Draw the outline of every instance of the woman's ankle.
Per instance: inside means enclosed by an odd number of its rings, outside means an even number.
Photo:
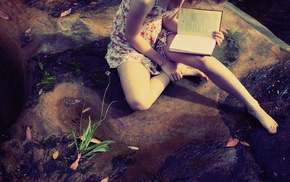
[[[257,101],[253,102],[252,103],[249,107],[247,107],[248,112],[254,117],[259,120],[259,121],[263,126],[264,128],[268,130],[269,133],[273,134],[277,132],[277,129],[278,125],[274,119],[261,107]]]

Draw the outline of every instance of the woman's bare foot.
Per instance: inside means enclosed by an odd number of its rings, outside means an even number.
[[[278,125],[274,119],[270,116],[258,105],[256,108],[248,109],[248,112],[253,116],[258,119],[265,129],[267,129],[269,133],[274,134],[278,131],[277,130]]]
[[[210,79],[201,71],[195,68],[185,65],[181,63],[180,64],[179,62],[178,67],[181,71],[184,77],[185,76],[198,76],[206,80],[207,81]]]

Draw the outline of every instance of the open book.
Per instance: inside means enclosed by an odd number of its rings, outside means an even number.
[[[215,31],[219,31],[220,29],[222,17],[222,11],[214,10],[208,10],[192,9],[182,8],[179,13],[178,18],[178,27],[177,34],[173,40],[169,48],[173,52],[188,53],[192,54],[207,55],[212,55],[214,49],[216,44],[216,40],[213,37],[212,33]]]

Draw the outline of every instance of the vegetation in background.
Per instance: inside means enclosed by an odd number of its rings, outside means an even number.
[[[44,75],[43,79],[41,81],[38,85],[38,89],[41,90],[49,90],[53,89],[56,81],[56,77],[51,75],[47,72],[45,72]]]
[[[81,75],[81,71],[84,70],[85,66],[82,64],[77,60],[72,60],[71,64],[70,62],[70,67],[73,72],[74,76],[79,77]]]
[[[238,39],[239,33],[238,31],[237,33],[237,29],[235,30],[227,30],[227,32],[229,33],[225,34],[225,39],[227,43],[224,54],[225,56],[225,60],[230,63],[232,63],[237,60],[237,59],[239,55],[239,47],[236,41]],[[227,64],[226,66],[228,66]]]

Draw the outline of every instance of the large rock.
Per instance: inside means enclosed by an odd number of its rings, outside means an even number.
[[[0,32],[1,49],[7,52],[8,57],[13,63],[11,67],[21,76],[26,77],[23,81],[27,91],[27,98],[24,103],[24,108],[18,121],[3,133],[1,143],[0,179],[14,181],[100,181],[108,176],[110,181],[147,181],[156,179],[162,181],[194,181],[208,181],[213,178],[223,180],[261,181],[260,169],[246,148],[239,144],[236,148],[225,148],[225,144],[238,128],[235,123],[246,118],[238,118],[241,107],[240,103],[232,102],[236,105],[219,107],[219,102],[223,104],[229,96],[210,82],[206,83],[194,78],[187,78],[171,84],[148,111],[133,112],[125,102],[116,71],[112,69],[109,78],[105,73],[109,70],[104,59],[112,19],[118,5],[113,3],[84,1],[89,3],[82,6],[64,1],[67,6],[62,6],[56,1],[40,1],[29,6],[23,4],[15,0],[0,3],[1,10],[10,16],[10,20],[2,20]],[[202,2],[197,8],[220,9],[224,11],[222,27],[229,31],[222,46],[216,49],[214,55],[230,68],[239,79],[257,70],[274,66],[289,59],[289,46],[277,38],[263,26],[228,3],[218,6]],[[75,131],[79,136],[80,122],[82,118],[82,127],[86,125],[89,115],[95,123],[104,113],[106,117],[94,135],[101,140],[115,140],[116,144],[110,145],[112,152],[99,154],[82,159],[76,171],[70,170],[69,166],[74,160],[76,156],[70,131]],[[51,85],[44,85],[43,81],[50,76],[55,79]],[[61,13],[69,9],[63,7],[71,7],[73,12],[61,18]],[[20,40],[20,36],[29,36],[33,42]],[[61,155],[56,159],[51,158],[56,149]],[[83,103],[90,110],[82,115]],[[60,5],[58,13],[52,13],[56,5]],[[137,151],[127,148],[129,146],[139,147]],[[32,139],[28,137],[30,128],[32,132]],[[106,87],[110,80],[110,88],[106,91]],[[104,92],[108,93],[103,103]],[[229,124],[228,118],[235,119]],[[221,111],[228,113],[222,116]]]

